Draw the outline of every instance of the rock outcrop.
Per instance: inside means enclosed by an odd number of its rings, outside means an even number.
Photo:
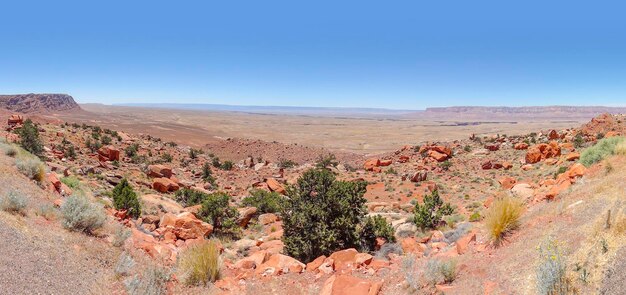
[[[80,106],[75,102],[72,96],[65,94],[20,94],[16,95],[0,95],[0,108],[2,108],[21,113],[43,113],[59,111],[80,110]]]

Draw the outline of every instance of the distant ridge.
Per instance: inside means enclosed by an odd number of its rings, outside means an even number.
[[[27,114],[30,113],[46,113],[60,111],[81,110],[80,106],[75,102],[72,96],[65,94],[34,94],[0,95],[0,108],[6,109],[10,111]]]
[[[451,107],[435,107],[427,108],[425,111],[429,113],[437,113],[442,112],[447,113],[451,112],[456,113],[478,113],[482,112],[487,113],[509,113],[518,114],[525,113],[529,114],[538,113],[622,113],[626,112],[626,107],[587,106],[529,106],[515,107],[497,106],[493,107],[477,106],[453,106]]]
[[[168,109],[189,110],[229,111],[236,112],[243,112],[264,114],[289,114],[312,115],[343,115],[341,114],[352,115],[356,114],[365,115],[396,115],[420,112],[416,110],[402,110],[379,108],[362,108],[340,107],[308,107],[286,106],[245,106],[235,105],[213,104],[195,104],[173,103],[127,103],[125,104],[113,104],[116,106],[123,106],[138,107]]]

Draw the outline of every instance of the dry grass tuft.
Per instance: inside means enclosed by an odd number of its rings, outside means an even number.
[[[220,269],[221,265],[219,243],[215,240],[211,240],[190,247],[182,253],[179,262],[179,270],[181,273],[181,277],[183,282],[188,285],[206,285],[210,282],[216,281],[220,276]]]
[[[519,226],[519,219],[523,211],[523,205],[522,201],[511,196],[504,196],[495,200],[487,212],[485,219],[485,225],[490,237],[496,246],[500,244],[505,236]]]

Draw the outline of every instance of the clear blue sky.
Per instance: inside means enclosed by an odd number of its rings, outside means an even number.
[[[69,93],[80,102],[100,102],[104,103],[143,102],[210,103],[248,105],[340,106],[419,109],[431,106],[467,105],[626,105],[626,6],[614,3],[594,1],[492,1],[238,1],[20,1],[2,1],[0,8],[0,93],[54,92]]]

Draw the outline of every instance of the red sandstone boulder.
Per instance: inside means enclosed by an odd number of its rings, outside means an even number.
[[[184,240],[191,239],[203,238],[207,236],[212,232],[213,228],[211,225],[200,220],[193,214],[189,212],[184,212],[177,215],[171,213],[167,213],[161,217],[159,224],[159,230],[164,231],[171,231],[176,237],[176,238]]]
[[[157,191],[163,193],[172,192],[177,191],[180,187],[177,183],[173,181],[168,178],[163,177],[161,178],[155,178],[153,181],[152,188]]]
[[[519,143],[518,143],[514,145],[514,149],[519,150],[524,150],[528,149],[529,145],[523,142]]]
[[[347,274],[342,275],[333,275],[325,281],[322,289],[319,294],[322,295],[374,295],[378,294],[382,286],[382,282],[372,282],[365,279],[358,278]]]
[[[427,178],[427,171],[424,170],[420,171],[414,172],[410,179],[410,181],[414,182],[418,182],[425,181]]]
[[[115,148],[112,146],[105,146],[100,148],[97,152],[99,156],[99,160],[103,162],[108,161],[119,161],[120,159],[120,150]]]
[[[23,124],[24,120],[23,116],[15,114],[12,114],[8,119],[8,125],[13,127],[14,126]]]
[[[265,181],[271,191],[279,193],[285,195],[286,193],[286,191],[283,185],[274,178],[269,178]]]
[[[367,171],[373,171],[375,167],[379,167],[381,165],[381,161],[377,158],[373,158],[366,160],[363,167]]]
[[[572,153],[567,154],[566,159],[568,161],[575,161],[579,159],[580,158],[580,154],[576,152],[572,152]]]
[[[442,162],[448,159],[449,157],[447,154],[441,153],[435,150],[429,150],[428,152],[428,156],[434,159],[439,162]]]
[[[498,181],[503,189],[509,190],[510,189],[516,184],[516,179],[512,177],[506,176],[505,177],[501,177]]]
[[[273,254],[267,261],[258,266],[255,272],[258,275],[268,276],[269,275],[278,275],[288,273],[300,273],[305,269],[305,265],[299,261],[291,257],[285,255],[279,254]]]
[[[527,164],[533,164],[546,159],[561,156],[561,149],[556,141],[552,141],[548,144],[543,143],[533,146],[528,149],[525,159]]]
[[[149,165],[148,168],[148,176],[158,178],[169,178],[173,175],[172,170],[172,169],[164,165]]]

